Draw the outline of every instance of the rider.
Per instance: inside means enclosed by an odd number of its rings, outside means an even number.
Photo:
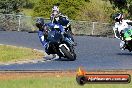
[[[52,10],[52,14],[50,16],[51,22],[53,23],[62,25],[66,32],[69,31],[72,33],[71,26],[71,24],[68,17],[59,12],[59,7],[57,6],[53,6]]]
[[[117,14],[116,14],[114,18],[116,22],[115,23],[114,28],[113,26],[114,33],[116,38],[121,39],[120,46],[120,47],[123,51],[125,49],[125,45],[124,47],[125,43],[123,37],[123,30],[129,27],[130,26],[129,23],[132,23],[132,21],[128,20],[124,20],[123,14],[119,13]]]
[[[39,29],[38,34],[39,38],[41,43],[45,49],[45,52],[48,53],[48,48],[47,50],[48,46],[48,41],[46,32],[45,28],[46,30],[44,20],[43,18],[38,18],[36,21],[36,27]]]
[[[42,18],[38,18],[36,21],[36,25],[38,28],[39,29],[38,34],[40,41],[45,49],[45,52],[49,55],[50,54],[48,49],[49,47],[49,43],[47,42],[49,42],[47,38],[48,34],[48,30],[49,28],[52,29],[59,29],[59,30],[63,36],[64,32],[64,30],[62,26],[60,25],[55,24],[53,23],[49,23],[45,24],[44,21],[44,19]]]

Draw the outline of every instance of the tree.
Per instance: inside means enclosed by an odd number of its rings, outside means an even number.
[[[0,0],[0,13],[8,14],[11,13],[19,13],[20,12],[20,8],[21,8],[25,5],[26,5],[27,0]]]
[[[127,9],[127,0],[110,0],[110,2],[113,6],[114,9],[117,8],[120,10],[125,9]]]
[[[132,8],[131,10],[132,6],[132,0],[109,0],[113,7],[117,12],[121,12],[129,15],[130,16],[132,16]]]

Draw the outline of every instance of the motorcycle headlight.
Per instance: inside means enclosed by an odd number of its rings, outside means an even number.
[[[132,40],[132,38],[130,37],[125,39],[127,41],[128,41]]]

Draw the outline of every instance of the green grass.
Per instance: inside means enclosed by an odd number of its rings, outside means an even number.
[[[28,16],[32,16],[33,14],[33,9],[22,9],[22,13],[24,13],[24,15]]]
[[[35,77],[33,78],[29,77],[25,77],[27,78],[18,79],[2,80],[0,80],[0,88],[132,88],[132,84],[131,83],[129,84],[86,84],[83,86],[78,85],[76,82],[75,77]]]
[[[35,50],[27,48],[20,48],[13,46],[0,45],[0,62],[7,62],[14,61],[23,60],[27,59],[25,60],[30,59],[39,59],[43,57],[44,56],[43,53],[41,53]]]

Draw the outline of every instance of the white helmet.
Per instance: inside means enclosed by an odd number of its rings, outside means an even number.
[[[59,7],[57,6],[53,6],[52,11],[56,11],[59,12]]]
[[[58,13],[59,15],[59,7],[57,6],[53,6],[52,11],[52,13],[55,17]]]

